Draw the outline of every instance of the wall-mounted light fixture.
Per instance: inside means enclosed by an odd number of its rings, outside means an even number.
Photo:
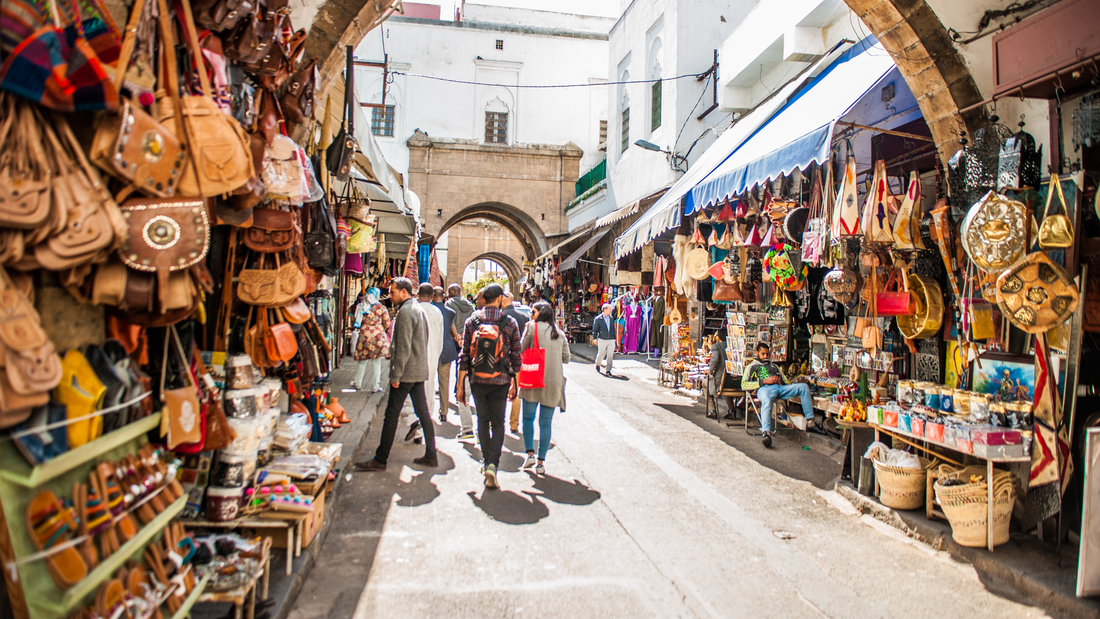
[[[633,143],[637,146],[650,151],[665,153],[671,168],[675,171],[682,172],[687,171],[682,167],[686,163],[686,159],[668,150],[663,149],[657,145],[651,142],[642,139],[638,139]]]
[[[440,208],[438,209],[437,210],[437,217],[442,217],[442,209]]]

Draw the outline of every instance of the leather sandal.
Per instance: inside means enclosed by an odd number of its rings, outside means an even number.
[[[95,568],[98,564],[98,556],[94,543],[94,535],[95,527],[102,524],[104,514],[100,511],[96,516],[98,523],[91,523],[89,516],[89,510],[86,484],[77,482],[73,484],[72,501],[74,508],[77,513],[78,535],[86,540],[77,546],[90,570]]]
[[[121,580],[117,579],[113,579],[105,582],[101,585],[97,591],[95,603],[96,613],[102,617],[111,617],[116,606],[123,603],[126,594],[126,590]]]
[[[108,507],[115,518],[116,529],[124,542],[129,540],[136,536],[139,528],[132,515],[127,512],[127,505],[125,501],[125,495],[115,475],[113,467],[109,463],[103,462],[97,467],[96,474],[100,481],[99,489],[101,497],[105,497]]]
[[[77,531],[77,526],[70,509],[64,507],[52,491],[46,490],[36,496],[27,507],[25,516],[27,531],[35,548],[39,551],[43,551],[72,538]],[[74,547],[68,547],[45,559],[49,573],[59,588],[65,590],[78,583],[86,577],[89,570],[87,564],[79,551]]]

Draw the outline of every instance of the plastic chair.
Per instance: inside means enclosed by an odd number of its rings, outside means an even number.
[[[758,428],[762,427],[761,406],[759,398],[755,395],[758,389],[745,390],[745,430],[748,435],[753,436],[762,436],[762,431],[758,432],[753,432],[750,428],[748,423],[750,407],[757,418],[759,423]],[[794,426],[788,421],[781,426],[779,418],[780,412],[786,414],[786,404],[784,399],[773,402],[771,411],[772,423],[771,425],[773,433],[777,431],[782,427],[786,428]]]

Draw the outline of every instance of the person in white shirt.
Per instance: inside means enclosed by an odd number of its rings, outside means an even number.
[[[425,383],[425,391],[429,409],[429,417],[434,418],[438,410],[438,401],[434,396],[438,387],[437,383],[439,363],[443,350],[444,324],[442,312],[433,304],[434,296],[434,287],[429,283],[422,283],[418,289],[418,300],[423,311],[427,327],[428,335],[426,354],[428,361],[428,379]],[[415,438],[420,427],[419,420],[413,412],[407,419],[411,428],[405,440],[410,440]]]

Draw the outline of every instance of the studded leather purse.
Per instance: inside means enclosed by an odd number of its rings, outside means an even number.
[[[170,299],[170,274],[183,271],[203,261],[209,249],[210,239],[210,227],[209,216],[204,199],[157,199],[153,200],[129,200],[120,207],[129,225],[130,237],[126,244],[118,251],[118,255],[124,264],[131,269],[148,274],[155,274],[157,282],[157,298],[162,312],[167,311]]]

